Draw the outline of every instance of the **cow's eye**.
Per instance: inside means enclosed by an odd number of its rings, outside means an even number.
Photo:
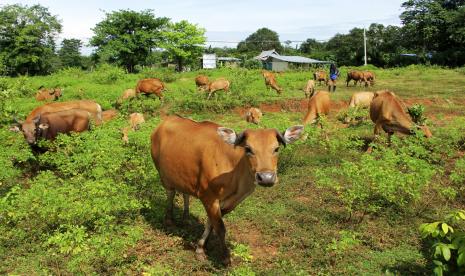
[[[274,149],[274,153],[278,153],[280,148],[281,147],[278,147]]]
[[[254,154],[252,150],[249,146],[245,146],[245,153],[248,155],[253,155]]]

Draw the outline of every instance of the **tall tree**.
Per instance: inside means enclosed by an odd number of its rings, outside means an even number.
[[[61,31],[61,25],[56,16],[51,15],[47,8],[39,5],[34,5],[30,7],[17,4],[3,6],[0,10],[0,60],[3,60],[5,67],[9,74],[44,74],[49,72],[53,69],[50,63],[55,54],[55,38]]]
[[[315,39],[309,38],[300,45],[300,51],[306,54],[312,54],[315,52],[323,50],[325,45],[324,43],[320,42]]]
[[[326,46],[327,50],[332,51],[339,65],[361,65],[363,58],[363,29],[358,28],[354,28],[347,34],[337,34],[327,42]]]
[[[271,30],[267,28],[261,28],[252,34],[248,36],[245,40],[240,42],[237,47],[238,51],[243,53],[246,52],[251,52],[255,54],[265,50],[269,50],[274,49],[280,53],[283,49],[283,48],[279,40],[279,36],[276,32]]]
[[[61,48],[58,51],[58,55],[60,59],[62,67],[82,67],[82,59],[80,51],[82,44],[81,40],[77,39],[64,39],[61,44]]]
[[[169,55],[177,64],[177,70],[182,71],[184,65],[188,62],[194,62],[201,54],[203,50],[203,46],[206,40],[205,33],[205,29],[200,28],[196,25],[192,24],[185,20],[175,23],[169,23],[167,31],[163,33],[164,41],[160,46],[165,49]]]
[[[106,14],[106,18],[100,22],[93,28],[94,34],[90,41],[90,45],[97,47],[96,53],[99,58],[104,61],[113,62],[126,67],[129,72],[133,72],[135,64],[144,64],[147,58],[153,49],[159,46],[162,40],[164,31],[168,28],[169,19],[164,17],[155,17],[152,10],[146,10],[139,12],[128,10],[121,10]]]

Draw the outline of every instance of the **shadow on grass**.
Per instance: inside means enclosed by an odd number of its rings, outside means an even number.
[[[183,209],[175,204],[174,207],[174,221],[175,225],[171,226],[164,225],[164,220],[166,204],[166,198],[160,196],[153,199],[149,208],[145,208],[140,211],[142,215],[152,228],[162,231],[168,236],[176,236],[182,238],[183,242],[183,247],[184,249],[192,252],[193,259],[195,259],[195,251],[197,243],[201,236],[204,230],[204,223],[197,217],[190,214],[188,220],[185,222],[182,221],[182,217]],[[219,239],[212,230],[206,244],[206,254],[208,259],[215,268],[220,268],[224,267],[221,262],[220,256],[221,256]],[[227,248],[231,248],[229,243]],[[180,196],[178,193],[176,196]],[[191,202],[193,199],[191,196]]]

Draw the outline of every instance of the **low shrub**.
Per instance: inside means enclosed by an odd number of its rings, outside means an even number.
[[[91,77],[93,81],[99,84],[112,84],[119,80],[124,78],[125,76],[125,72],[122,68],[108,64],[103,64],[99,65],[91,74]]]

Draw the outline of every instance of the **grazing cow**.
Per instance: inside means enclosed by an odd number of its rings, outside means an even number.
[[[273,72],[265,70],[262,70],[262,76],[265,78],[270,77],[275,78],[275,74]]]
[[[126,89],[122,94],[116,103],[121,104],[124,100],[132,98],[136,96],[136,92],[135,90],[131,88],[132,89]]]
[[[208,89],[209,81],[208,77],[204,75],[199,75],[195,78],[195,82],[198,90],[204,90]]]
[[[209,93],[207,99],[210,99],[211,95],[216,91],[221,90],[225,90],[223,91],[227,92],[229,91],[230,83],[229,81],[223,78],[219,78],[221,79],[218,79],[209,83],[208,88]]]
[[[309,98],[314,94],[315,90],[315,84],[314,80],[308,80],[304,91],[305,93],[305,97],[308,98]]]
[[[273,89],[280,95],[283,89],[282,88],[278,86],[274,73],[267,71],[263,70],[265,71],[262,71],[262,75],[263,75],[265,80],[265,84],[268,89],[272,88]]]
[[[262,113],[258,108],[253,108],[252,106],[246,113],[246,121],[251,123],[258,124],[260,123],[261,118],[263,114]]]
[[[204,232],[197,244],[196,255],[198,259],[206,259],[204,247],[212,228],[219,238],[222,255],[222,260],[225,265],[230,264],[230,254],[225,242],[226,229],[222,217],[231,211],[249,195],[253,192],[257,184],[267,187],[273,186],[277,181],[277,167],[279,146],[291,143],[300,138],[303,131],[303,126],[294,126],[281,133],[274,129],[246,130],[240,133],[212,122],[197,122],[177,116],[169,116],[161,123],[151,135],[151,155],[160,177],[160,181],[167,193],[167,205],[165,219],[165,224],[172,224],[173,212],[173,200],[176,192],[184,194],[184,219],[189,215],[189,195],[199,198],[203,205],[208,216]]]
[[[421,129],[426,137],[428,138],[432,136],[432,134],[428,127],[415,125],[404,109],[403,105],[399,99],[397,98],[395,94],[389,91],[379,91],[375,93],[370,106],[370,118],[375,124],[374,132],[375,138],[380,135],[381,129],[388,133],[389,138],[396,132],[408,135],[413,134],[413,128]]]
[[[32,130],[34,127],[34,123],[31,121],[39,115],[45,113],[51,113],[65,110],[74,109],[82,109],[88,111],[92,116],[94,120],[97,125],[101,124],[102,120],[102,110],[101,106],[93,101],[89,100],[77,100],[73,101],[63,102],[58,102],[48,103],[44,105],[34,108],[26,118],[24,122],[20,122],[22,129]]]
[[[164,84],[160,79],[156,78],[149,78],[145,79],[139,80],[136,86],[135,90],[136,94],[142,93],[147,94],[155,94],[161,100],[163,99],[163,95],[162,93],[166,88]]]
[[[26,140],[30,144],[36,144],[40,137],[49,140],[54,140],[59,133],[82,132],[89,129],[91,115],[87,110],[79,109],[69,109],[51,113],[41,113],[32,119],[33,128],[29,129],[25,129],[22,127],[23,134]]]
[[[308,106],[308,110],[303,120],[303,125],[306,125],[307,123],[311,124],[315,123],[317,118],[322,114],[326,115],[329,113],[330,105],[330,97],[328,92],[324,91],[318,91],[314,93],[314,94],[309,100]]]
[[[62,90],[63,89],[58,88],[48,89],[41,87],[37,92],[35,97],[37,101],[52,101],[56,100],[63,95]]]
[[[139,113],[132,113],[131,115],[130,113],[129,119],[130,125],[132,130],[136,130],[139,129],[140,125],[141,124],[145,122],[145,120],[143,114]]]
[[[358,107],[369,107],[373,99],[374,95],[374,93],[372,92],[357,92],[352,95],[349,103],[349,107],[353,107],[351,108]]]
[[[318,81],[320,86],[321,86],[321,81],[322,81],[326,84],[328,80],[328,77],[326,72],[322,70],[320,70],[315,72],[314,71],[313,78],[314,76],[314,81]]]
[[[353,80],[354,80],[354,85],[356,86],[359,81],[361,86],[361,82],[364,81],[364,76],[363,72],[356,70],[352,70],[347,73],[346,86],[348,87],[350,81]]]
[[[369,71],[364,71],[362,72],[363,76],[363,79],[362,79],[365,84],[365,87],[370,86],[368,85],[373,86],[375,83],[375,76],[373,72]],[[361,81],[360,84],[361,86]]]
[[[110,109],[102,112],[102,121],[105,122],[109,121],[116,117],[118,115],[118,111],[114,109]]]

